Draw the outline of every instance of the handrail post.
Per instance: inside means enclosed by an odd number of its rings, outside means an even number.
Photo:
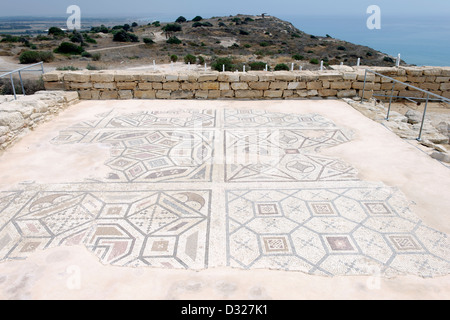
[[[389,120],[391,108],[393,98],[393,94],[395,86],[395,82],[393,82],[392,91],[391,89],[391,94],[390,98],[388,111],[387,115],[386,120]]]
[[[25,96],[26,95],[23,82],[21,75],[21,71],[18,71],[20,82],[22,90],[22,94]]]
[[[421,141],[422,133],[424,125],[427,109],[428,104],[429,100],[429,94],[428,92],[426,102],[423,115],[422,121],[420,129],[419,136],[417,139],[419,141]]]
[[[366,68],[365,73],[364,82],[362,94],[361,100],[361,104],[363,103],[365,94],[365,89],[366,85],[367,75],[368,70]]]
[[[14,85],[13,76],[12,78],[12,73],[10,73],[10,79],[11,83],[14,96],[15,100],[17,100],[17,97]]]

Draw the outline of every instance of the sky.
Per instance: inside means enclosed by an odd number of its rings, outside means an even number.
[[[23,0],[17,1],[5,0],[1,7],[0,16],[56,16],[65,17],[67,7],[71,5],[77,5],[81,8],[82,16],[91,17],[103,17],[107,16],[122,17],[140,17],[160,15],[174,17],[181,15],[191,18],[197,15],[201,15],[205,17],[232,15],[240,13],[245,14],[256,14],[267,13],[274,16],[290,14],[301,15],[336,16],[365,15],[368,5],[379,5],[383,14],[403,16],[444,15],[450,14],[450,1],[446,0],[344,0],[340,1],[328,0],[313,1],[309,0],[231,0],[222,1],[206,0],[129,0],[125,1],[121,0]]]

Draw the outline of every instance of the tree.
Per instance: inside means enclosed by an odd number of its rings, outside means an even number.
[[[182,31],[182,29],[181,25],[177,24],[168,24],[163,27],[162,28],[162,29],[165,33],[166,39],[167,39],[173,36],[173,33],[176,32]]]
[[[138,23],[137,22],[133,22],[131,26],[134,27],[132,28],[138,27]]]
[[[48,32],[48,35],[60,36],[64,36],[65,34],[63,30],[57,27],[51,27]]]
[[[192,21],[197,22],[202,20],[204,19],[200,16],[196,16],[196,17],[192,19]]]
[[[177,18],[175,22],[178,23],[182,23],[187,21],[187,19],[185,17],[181,16]]]

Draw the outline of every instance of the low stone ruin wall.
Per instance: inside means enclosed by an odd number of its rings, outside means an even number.
[[[351,98],[361,96],[363,91],[365,75],[365,67],[347,67],[333,66],[334,70],[320,71],[267,72],[260,71],[245,72],[196,72],[165,73],[134,71],[95,71],[65,72],[57,71],[44,74],[45,89],[50,90],[77,91],[80,99],[95,100],[104,99],[277,99],[287,99],[321,97]],[[450,67],[409,67],[391,68],[371,67],[372,70],[448,98],[450,98]],[[390,95],[393,85],[389,80],[369,73],[366,78],[365,97],[369,98],[374,94]],[[397,83],[393,88],[395,96],[424,97],[423,93],[406,87]]]
[[[11,96],[0,96],[0,152],[14,143],[16,140],[35,128],[40,123],[49,120],[61,110],[78,101],[78,95],[76,92],[46,91],[40,91],[33,95],[21,96],[16,100]]]

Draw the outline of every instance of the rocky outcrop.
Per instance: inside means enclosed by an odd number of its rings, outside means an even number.
[[[29,131],[34,129],[41,122],[49,120],[61,110],[78,100],[78,94],[74,92],[48,91],[40,91],[33,95],[21,96],[16,100],[11,96],[0,96],[0,151],[5,149],[14,143],[17,139],[21,137]]]

